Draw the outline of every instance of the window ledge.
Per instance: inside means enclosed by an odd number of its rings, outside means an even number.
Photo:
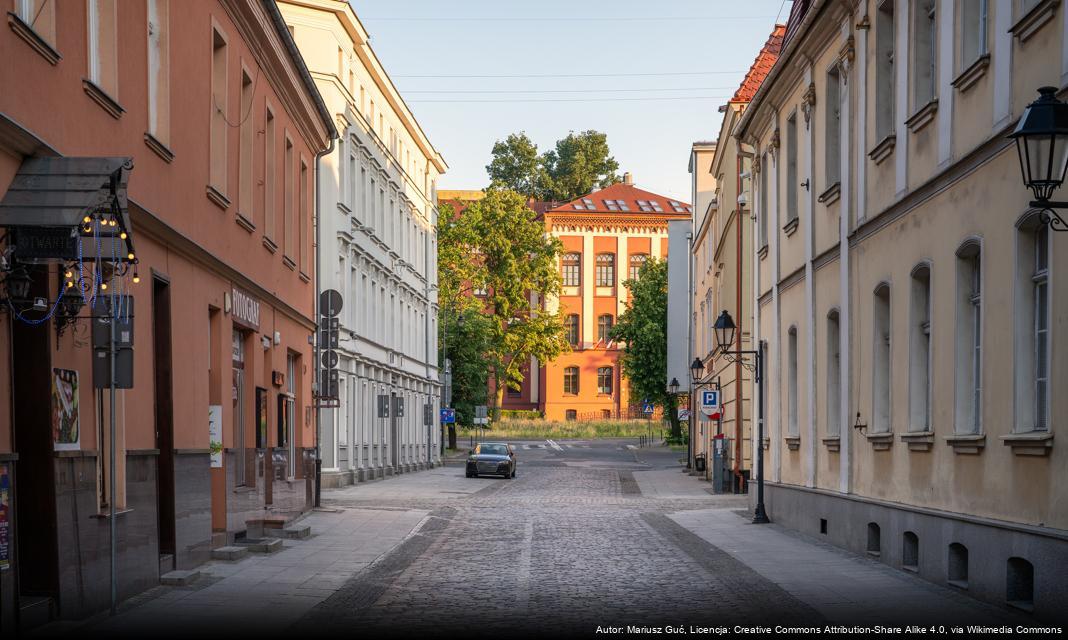
[[[783,230],[787,237],[791,236],[797,229],[799,225],[799,217],[794,217],[784,225]]]
[[[818,202],[828,206],[839,200],[841,191],[841,184],[839,180],[833,184],[817,197]]]
[[[276,253],[278,248],[277,244],[273,240],[268,237],[264,236],[262,240],[262,243],[265,248],[272,253]]]
[[[53,66],[57,65],[62,56],[30,26],[14,13],[8,12],[8,22],[11,29],[20,37],[24,40],[38,53]]]
[[[891,449],[894,439],[894,434],[891,432],[887,432],[883,433],[866,434],[866,438],[872,446],[873,450],[880,451]]]
[[[955,453],[960,454],[979,454],[986,445],[986,436],[983,434],[957,434],[945,438],[947,445],[953,447]]]
[[[933,121],[938,109],[938,99],[934,98],[922,106],[911,116],[904,122],[913,134],[917,133]]]
[[[829,452],[840,452],[840,437],[829,437],[821,440]]]
[[[758,255],[761,260],[765,259],[767,257],[769,250],[769,244],[764,244],[758,251]]]
[[[252,220],[243,214],[242,212],[238,211],[235,218],[237,224],[250,233],[255,231],[256,227]]]
[[[347,215],[351,213],[351,209],[345,204],[341,202],[337,202],[337,209],[344,214]]]
[[[892,154],[896,145],[896,135],[890,134],[881,140],[869,153],[869,157],[876,165],[880,164]]]
[[[978,82],[986,73],[990,63],[990,54],[988,53],[981,56],[957,76],[951,83],[960,93],[964,93]]]
[[[1031,38],[1042,26],[1051,21],[1061,0],[1043,0],[1028,12],[1008,30],[1022,43]]]
[[[311,279],[309,275],[307,275],[302,269],[299,273],[299,276],[302,281],[306,283],[310,282]]]
[[[795,451],[800,449],[801,438],[798,436],[788,436],[784,438],[784,439],[790,451]]]
[[[1053,434],[1045,431],[1034,431],[1036,432],[1018,433],[1002,436],[1000,438],[1005,446],[1012,446],[1014,454],[1019,455],[1042,456],[1047,456],[1052,448],[1053,440]]]
[[[225,195],[212,185],[207,185],[206,190],[206,194],[209,200],[224,210],[228,209],[231,203],[229,199]]]
[[[923,431],[919,432],[912,432],[900,435],[901,441],[906,442],[910,451],[930,451],[933,446],[935,437],[933,431]]]
[[[169,164],[173,161],[174,157],[173,151],[149,132],[144,133],[144,141],[147,146],[162,159]]]
[[[283,265],[292,270],[296,270],[296,264],[293,259],[288,256],[283,256]]]
[[[82,79],[83,88],[87,95],[99,105],[110,115],[115,119],[119,119],[125,111],[117,101],[101,88],[89,79]]]

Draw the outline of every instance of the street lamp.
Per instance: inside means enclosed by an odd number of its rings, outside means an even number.
[[[690,367],[692,380],[696,382],[700,379],[704,369],[704,365],[699,358],[695,358],[693,362]]]
[[[1054,191],[1060,187],[1068,170],[1068,103],[1056,99],[1056,87],[1046,86],[1038,89],[1040,97],[1027,106],[1010,138],[1015,140],[1018,153],[1023,181],[1028,188],[1032,190],[1035,200],[1029,206],[1039,209],[1042,221],[1055,231],[1068,231],[1068,223],[1055,209],[1068,209],[1068,202],[1050,201]]]
[[[731,350],[734,340],[736,326],[728,311],[724,309],[713,325],[717,341],[717,351],[729,362],[738,362],[753,372],[758,386],[758,435],[756,451],[757,501],[752,522],[758,524],[770,522],[765,510],[764,499],[763,448],[764,434],[764,426],[763,401],[765,389],[763,371],[763,350],[764,342],[760,341],[756,350]],[[745,360],[746,356],[754,356],[754,365],[750,366]]]
[[[677,395],[679,390],[680,384],[677,378],[673,377],[669,385],[669,390],[672,395]]]

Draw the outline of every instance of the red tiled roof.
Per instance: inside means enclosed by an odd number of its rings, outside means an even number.
[[[692,207],[687,203],[640,189],[626,183],[617,183],[605,188],[595,191],[564,204],[548,210],[548,214],[571,213],[600,213],[613,214],[622,213],[642,214],[691,215]]]
[[[747,73],[739,88],[731,99],[730,103],[747,103],[751,101],[765,78],[775,64],[782,47],[786,30],[786,25],[777,24]]]

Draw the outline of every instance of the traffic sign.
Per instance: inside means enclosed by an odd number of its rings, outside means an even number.
[[[642,405],[642,409],[643,413],[650,414],[654,413],[654,408],[652,403],[647,400],[645,400]]]
[[[685,420],[689,420],[691,413],[689,409],[683,408],[678,408],[678,417],[680,421]]]
[[[701,413],[713,419],[718,419],[721,413],[720,402],[720,394],[718,389],[706,390],[701,393]]]
[[[342,295],[336,290],[332,289],[328,289],[321,292],[320,297],[320,311],[321,315],[330,318],[337,316],[342,308]]]
[[[451,408],[444,408],[440,410],[441,418],[442,423],[449,424],[455,423],[456,419],[455,413],[455,409]]]

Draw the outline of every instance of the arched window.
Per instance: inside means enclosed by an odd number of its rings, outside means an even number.
[[[611,395],[613,391],[613,367],[598,367],[598,393],[604,395]]]
[[[572,287],[578,287],[581,283],[581,253],[566,253],[562,259],[562,272],[563,286]]]
[[[827,420],[827,437],[839,437],[841,424],[841,378],[840,345],[841,336],[838,310],[832,310],[827,317]]]
[[[615,280],[615,254],[609,253],[601,253],[596,256],[596,286],[605,287],[614,286]]]
[[[604,314],[598,317],[598,341],[605,343],[609,342],[611,338],[610,335],[613,324],[613,316],[609,314]]]
[[[577,347],[579,344],[579,316],[576,314],[569,314],[565,319],[564,323],[565,331],[569,344],[573,347]]]
[[[579,388],[579,371],[577,366],[565,367],[564,374],[564,394],[574,395],[578,394]]]
[[[982,383],[982,301],[981,278],[981,250],[978,242],[970,241],[957,250],[956,341],[956,364],[955,369],[956,382],[955,432],[978,434],[982,429],[981,393]]]
[[[640,270],[647,260],[648,256],[645,254],[632,254],[629,259],[629,279],[634,280],[638,280]]]

